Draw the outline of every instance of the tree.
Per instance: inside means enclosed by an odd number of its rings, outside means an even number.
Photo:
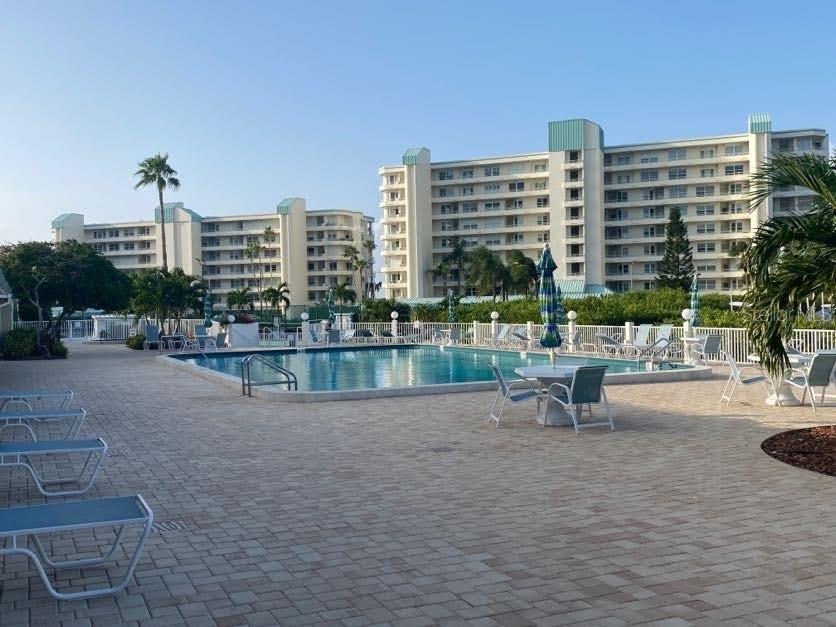
[[[508,270],[498,256],[485,246],[480,246],[469,252],[469,261],[466,274],[466,279],[484,294],[491,295],[495,301],[497,295],[503,293],[503,284],[507,283]]]
[[[167,270],[167,253],[163,191],[167,189],[176,190],[180,189],[180,182],[177,176],[177,171],[172,168],[168,162],[169,154],[157,154],[138,163],[138,169],[134,174],[139,179],[133,189],[154,185],[158,192],[162,249],[162,268]]]
[[[282,281],[277,287],[268,287],[262,294],[262,299],[266,301],[273,309],[279,309],[281,306],[281,315],[284,316],[286,308],[290,306],[290,297],[289,299],[290,289],[288,284],[286,281]]]
[[[431,271],[434,280],[440,278],[442,278],[444,295],[446,298],[448,288],[447,284],[450,271],[450,265],[443,259],[436,264],[436,265]]]
[[[766,369],[776,376],[790,366],[785,347],[795,326],[797,317],[807,298],[815,298],[821,294],[831,296],[836,293],[836,182],[836,159],[812,154],[795,155],[779,154],[763,164],[760,170],[751,177],[751,207],[756,208],[774,192],[786,187],[799,186],[815,193],[810,211],[768,219],[758,227],[751,242],[741,254],[741,261],[748,283],[744,298],[749,314],[748,330],[750,342]]]
[[[509,288],[517,293],[521,293],[527,296],[531,293],[534,286],[538,278],[536,262],[532,258],[525,256],[520,250],[512,250],[507,253],[506,260],[508,272],[508,278]]]
[[[88,245],[71,240],[58,243],[40,242],[28,242],[0,247],[0,265],[15,294],[30,310],[40,323],[47,323],[39,338],[39,349],[49,355],[53,343],[59,339],[61,326],[65,319],[80,311],[90,308],[102,309],[106,311],[118,311],[126,308],[130,297],[130,278],[115,268],[111,262]],[[53,317],[52,307],[61,310]]]
[[[252,303],[253,295],[249,287],[246,287],[238,289],[232,290],[227,294],[227,305],[230,309],[235,308],[240,312],[243,312],[244,308],[248,306],[252,309]]]
[[[687,227],[682,219],[679,207],[671,207],[669,211],[669,218],[666,228],[665,252],[659,264],[658,273],[656,280],[659,288],[667,287],[680,289],[684,291],[689,290],[694,276],[694,270],[692,248],[687,233]]]
[[[190,311],[197,316],[201,314],[202,305],[201,301],[205,294],[206,285],[199,277],[187,274],[180,268],[175,268],[171,271],[159,268],[142,270],[133,276],[133,287],[130,308],[136,317],[143,317],[147,320],[154,320],[159,322],[164,333],[175,333],[179,331],[182,318]],[[167,332],[165,328],[166,321],[173,321],[173,327],[170,323]]]
[[[348,281],[336,285],[334,289],[334,295],[340,305],[340,315],[342,316],[344,303],[348,302],[352,303],[356,302],[357,296],[356,292]]]
[[[374,251],[376,248],[376,244],[373,238],[367,238],[362,240],[362,246],[368,256],[369,270],[370,268],[367,290],[367,294],[368,298],[374,298],[375,291],[374,270]]]
[[[462,240],[457,239],[453,243],[451,250],[442,259],[447,263],[451,270],[455,269],[456,283],[456,293],[460,295],[461,291],[462,278],[466,275],[466,266],[469,260],[469,254]]]
[[[358,271],[360,280],[358,286],[361,290],[361,294],[365,293],[367,289],[367,285],[365,271],[369,268],[369,263],[365,259],[359,258],[354,262],[354,269]]]
[[[343,256],[349,260],[352,272],[356,271],[356,263],[359,258],[359,252],[358,248],[352,245],[349,245],[344,248]]]
[[[253,275],[253,279],[256,284],[256,295],[260,297],[261,293],[261,288],[263,276],[263,267],[260,256],[262,250],[262,246],[256,239],[245,247],[244,251],[250,262],[251,271]],[[263,302],[259,297],[261,310],[263,310]]]

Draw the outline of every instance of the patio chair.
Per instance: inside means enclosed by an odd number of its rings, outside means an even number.
[[[152,344],[158,345],[160,340],[160,330],[158,326],[152,325],[147,325],[145,328],[145,339],[143,342],[143,349],[148,351]]]
[[[521,378],[506,380],[498,367],[492,364],[491,369],[498,382],[498,389],[489,413],[488,421],[496,420],[496,428],[499,427],[500,419],[504,409],[506,402],[521,403],[533,399],[537,400],[537,412],[539,413],[542,394],[539,388],[529,379]],[[494,413],[500,400],[500,396],[502,398],[498,414]]]
[[[711,334],[702,337],[700,342],[693,344],[690,348],[690,352],[691,358],[702,361],[704,365],[707,365],[708,355],[720,353],[720,348],[723,336],[715,334]]]
[[[45,496],[72,496],[82,494],[92,486],[107,452],[107,444],[99,438],[92,440],[49,440],[37,442],[0,442],[0,466],[11,467],[22,467],[28,470],[41,494]],[[72,454],[87,455],[80,473],[70,478],[45,479],[31,463],[34,458],[57,454]],[[79,484],[78,489],[52,491],[46,489],[48,485],[70,483]],[[82,484],[82,480],[85,475],[89,477],[86,483]]]
[[[813,412],[817,412],[813,387],[822,387],[820,403],[824,404],[825,390],[830,383],[833,371],[836,364],[836,352],[821,352],[813,355],[813,359],[808,366],[791,368],[789,377],[785,377],[785,383],[789,385],[803,390],[801,404],[803,404],[809,390]]]
[[[656,338],[653,342],[649,342],[647,339],[642,343],[633,342],[633,346],[639,350],[640,355],[654,357],[660,355],[671,342],[670,338],[673,327],[672,325],[660,325]]]
[[[602,356],[617,357],[626,351],[637,354],[637,350],[630,345],[623,344],[616,339],[603,333],[596,333],[595,337],[597,341],[596,344],[582,344],[582,348],[583,352],[591,352]],[[586,349],[591,348],[591,350]]]
[[[328,340],[328,337],[319,338],[313,327],[309,327],[309,342],[315,345],[325,344]]]
[[[24,555],[31,560],[47,590],[54,598],[61,600],[77,600],[118,594],[128,585],[145,544],[152,530],[153,512],[141,495],[125,497],[112,497],[0,509],[0,556]],[[131,557],[122,581],[115,585],[73,592],[58,592],[47,575],[45,567],[56,569],[75,569],[87,566],[98,566],[114,560],[125,529],[128,525],[141,525],[142,529],[135,551]],[[113,545],[105,554],[99,557],[57,561],[47,555],[41,537],[50,534],[85,529],[97,529],[102,527],[117,528]],[[28,548],[28,537],[32,540],[35,552]]]
[[[55,401],[60,401],[58,409],[66,409],[70,404],[74,396],[74,392],[70,390],[45,390],[41,391],[19,392],[0,392],[0,414],[10,405],[21,405],[26,407],[28,411],[33,411],[33,402],[50,400]]]
[[[615,430],[611,409],[607,400],[604,388],[604,378],[608,366],[584,366],[576,369],[570,387],[560,383],[552,383],[549,387],[547,393],[547,403],[556,402],[570,413],[576,434],[582,428],[601,426],[609,426],[611,430]],[[603,404],[607,412],[607,421],[581,423],[583,405],[587,405],[591,418],[592,414],[591,406],[593,404]]]
[[[459,327],[455,327],[450,329],[449,338],[449,344],[456,344],[461,343],[461,331]]]
[[[510,331],[511,326],[507,324],[503,324],[497,334],[497,337],[492,340],[495,347],[508,342],[508,335]]]
[[[4,429],[12,429],[16,427],[23,427],[30,435],[33,441],[39,441],[33,427],[37,424],[69,420],[71,424],[69,429],[62,439],[75,439],[86,418],[86,410],[80,409],[38,410],[19,412],[8,412],[0,414],[0,435]]]
[[[563,342],[560,348],[562,352],[572,352],[579,352],[581,349],[581,338],[582,334],[580,330],[576,330],[570,335],[563,337]]]
[[[202,351],[199,339],[196,337],[191,338],[183,336],[181,336],[183,339],[180,347],[179,352],[182,353],[186,351]]]
[[[758,366],[750,365],[739,365],[730,354],[724,353],[724,357],[730,369],[730,376],[728,380],[721,396],[721,402],[725,400],[728,406],[731,402],[733,394],[738,384],[745,386],[763,382],[769,393],[770,380]],[[746,370],[756,370],[759,374],[753,376],[744,374]]]
[[[349,329],[344,331],[340,341],[344,343],[355,341],[356,331],[355,329]]]
[[[339,329],[331,329],[327,332],[326,345],[339,344],[341,341],[341,333]]]
[[[216,336],[208,336],[204,341],[204,350],[208,351],[211,350],[216,351],[220,349],[225,347],[227,334],[223,332],[219,332]]]

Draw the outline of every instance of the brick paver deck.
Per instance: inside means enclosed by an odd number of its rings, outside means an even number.
[[[91,496],[144,494],[160,522],[183,522],[186,529],[153,534],[127,592],[115,598],[55,603],[23,557],[7,559],[0,574],[0,624],[67,625],[269,625],[338,624],[449,625],[664,624],[833,624],[836,620],[836,528],[833,524],[836,480],[780,464],[760,451],[761,440],[783,428],[836,422],[834,404],[814,415],[809,407],[778,409],[763,406],[763,387],[743,388],[729,409],[718,405],[722,381],[611,387],[618,432],[537,427],[527,414],[534,408],[513,407],[499,431],[484,421],[491,394],[485,393],[299,405],[248,399],[156,363],[153,353],[134,353],[121,346],[73,346],[69,361],[0,363],[0,388],[71,387],[90,415],[83,433],[101,435],[118,454],[107,459]],[[0,469],[0,504],[44,502],[20,471]],[[62,573],[64,586],[104,580],[101,568]]]

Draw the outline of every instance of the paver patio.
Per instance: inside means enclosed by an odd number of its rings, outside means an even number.
[[[126,594],[84,602],[54,602],[23,557],[8,558],[0,574],[0,625],[206,625],[339,624],[449,625],[664,624],[833,624],[836,620],[836,530],[833,526],[836,480],[790,467],[763,455],[759,443],[778,429],[836,422],[833,404],[814,416],[809,407],[777,409],[763,406],[763,387],[739,388],[730,409],[717,403],[725,380],[610,387],[618,431],[540,428],[527,415],[534,407],[512,407],[498,431],[484,420],[492,394],[482,393],[298,405],[249,399],[157,363],[154,353],[132,352],[121,346],[73,346],[69,361],[0,363],[0,389],[72,388],[89,415],[83,434],[102,436],[117,455],[107,458],[91,496],[144,494],[160,522],[183,522],[186,529],[153,534]],[[45,501],[19,471],[0,470],[0,506]],[[64,586],[102,579],[101,569],[63,573]]]

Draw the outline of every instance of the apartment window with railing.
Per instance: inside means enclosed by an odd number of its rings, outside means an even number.
[[[104,252],[106,248],[104,244],[93,244],[93,248],[95,252],[102,253]]]
[[[484,168],[484,177],[496,176],[500,176],[500,166],[489,166]]]
[[[711,253],[716,252],[716,243],[712,242],[701,242],[697,244],[697,249],[696,249],[698,253]]]
[[[493,211],[500,210],[500,201],[485,201],[482,208],[486,211]]]
[[[721,206],[721,214],[733,214],[742,213],[744,210],[742,203],[729,203]]]
[[[231,236],[233,237],[229,237],[229,244],[232,245],[237,245],[242,244],[244,243],[243,236]]]
[[[616,178],[616,182],[619,184],[627,184],[631,182],[631,175],[629,174],[619,174]]]
[[[113,230],[108,231],[108,237],[114,238],[118,238],[120,235],[120,231],[117,229]]]
[[[151,263],[151,259],[150,255],[145,254],[147,255],[140,255],[139,258],[139,263],[142,264],[149,264]]]
[[[135,235],[134,229],[125,229],[123,232],[123,236],[126,237],[134,237]]]
[[[538,208],[542,208],[550,206],[549,205],[549,197],[538,197],[536,201],[536,205]]]
[[[491,246],[500,245],[502,241],[498,238],[489,238],[484,241],[487,246]]]
[[[123,244],[123,249],[127,251],[133,251],[135,248],[135,244],[132,242],[127,242]]]
[[[643,182],[659,181],[659,172],[655,170],[642,171],[640,175],[640,180]]]
[[[685,179],[687,175],[687,171],[686,168],[673,168],[668,170],[668,179],[670,180]]]
[[[605,221],[620,221],[628,219],[628,212],[625,210],[607,210],[605,213]]]
[[[603,164],[606,166],[611,166],[613,162],[611,154],[605,154],[603,160]]]
[[[517,199],[515,200],[509,200],[505,202],[506,209],[524,209],[524,201],[521,199]]]
[[[149,241],[142,241],[144,242],[140,242],[140,249],[145,250],[150,250],[151,248],[151,242]]]
[[[440,205],[440,214],[451,214],[458,213],[458,203],[444,203]]]
[[[471,168],[466,170],[462,170],[461,173],[461,178],[473,178],[474,174],[474,172]]]
[[[715,150],[713,149],[701,149],[699,153],[700,159],[714,158],[715,154]]]
[[[643,269],[645,274],[655,274],[656,270],[656,264],[652,262],[647,262],[649,263],[644,263]]]
[[[658,162],[658,156],[654,154],[645,154],[640,156],[640,163],[645,164],[650,163],[654,163]]]
[[[478,223],[466,223],[462,226],[463,230],[477,230],[479,227]]]
[[[728,185],[726,193],[729,195],[738,195],[743,193],[744,189],[744,183],[734,183]]]
[[[567,160],[570,163],[575,163],[579,161],[580,161],[580,152],[578,151],[568,151],[568,155]]]
[[[669,188],[669,198],[682,198],[687,197],[687,186],[677,186]]]
[[[642,214],[643,218],[660,218],[664,216],[664,209],[657,207],[644,207],[642,210]]]
[[[484,185],[484,187],[483,191],[486,193],[496,192],[500,190],[500,185],[497,183],[490,183],[492,184],[488,184]]]
[[[677,149],[672,149],[668,151],[668,161],[685,160],[687,156],[686,149],[682,148]]]
[[[113,252],[118,251],[120,247],[118,243],[110,243],[108,246],[108,250],[109,252]]]
[[[712,272],[716,271],[716,265],[714,264],[697,264],[696,268],[698,272]]]
[[[537,237],[537,241],[538,243],[542,243],[549,242],[549,233],[539,233]]]
[[[550,219],[549,215],[545,214],[547,215],[538,216],[537,221],[537,225],[540,226],[546,226],[550,224]]]
[[[708,234],[715,233],[716,228],[714,223],[703,223],[697,225],[696,232],[699,234]]]
[[[698,216],[715,215],[715,208],[713,204],[703,204],[696,206],[696,215]]]
[[[728,232],[743,232],[748,230],[748,228],[745,228],[743,222],[731,222],[727,224],[728,228]]]
[[[629,155],[618,155],[616,158],[616,164],[619,165],[629,165],[631,161],[631,159]]]
[[[535,182],[534,183],[534,190],[538,191],[547,189],[547,182],[543,181],[537,181]]]
[[[535,173],[540,172],[544,172],[548,169],[547,168],[546,164],[535,164],[534,167],[534,171]]]
[[[605,185],[613,184],[611,183],[613,182],[612,173],[608,172],[607,172],[604,175],[603,181]]]
[[[102,239],[106,237],[106,232],[97,230],[92,232],[93,238],[96,239]]]
[[[716,289],[716,279],[698,279],[698,285],[699,289],[708,290],[712,290]]]
[[[453,171],[451,170],[442,170],[438,172],[438,180],[452,180],[453,178]]]
[[[627,191],[610,191],[606,193],[606,202],[610,203],[614,203],[627,202],[629,197]]]
[[[474,188],[472,187],[464,187],[462,188],[461,189],[461,195],[464,196],[474,195]]]
[[[449,188],[440,188],[439,191],[439,196],[442,197],[450,197],[454,195],[454,193],[453,189]]]
[[[697,197],[701,197],[712,196],[715,194],[715,189],[713,185],[706,185],[704,186],[696,186],[695,192]]]
[[[705,168],[700,170],[700,177],[703,178],[707,178],[712,177],[716,174],[713,168]]]
[[[508,184],[508,190],[512,192],[517,191],[524,191],[525,184],[522,180],[517,182],[512,182]]]
[[[474,213],[478,211],[478,204],[474,202],[463,202],[461,208],[463,213]]]
[[[735,144],[733,145],[726,145],[724,148],[724,155],[729,156],[740,155],[745,153],[745,144]]]
[[[656,245],[644,245],[643,250],[643,254],[647,256],[654,255],[658,254],[656,253],[657,249]]]
[[[643,236],[646,237],[656,237],[657,235],[657,228],[654,226],[647,226],[643,228]]]
[[[724,171],[725,175],[727,176],[742,175],[744,171],[744,166],[741,164],[734,165],[729,165],[725,166]]]
[[[652,189],[648,189],[642,190],[642,200],[656,200],[664,198],[664,193],[663,188],[654,188]],[[676,190],[681,188],[671,188],[671,192]]]

